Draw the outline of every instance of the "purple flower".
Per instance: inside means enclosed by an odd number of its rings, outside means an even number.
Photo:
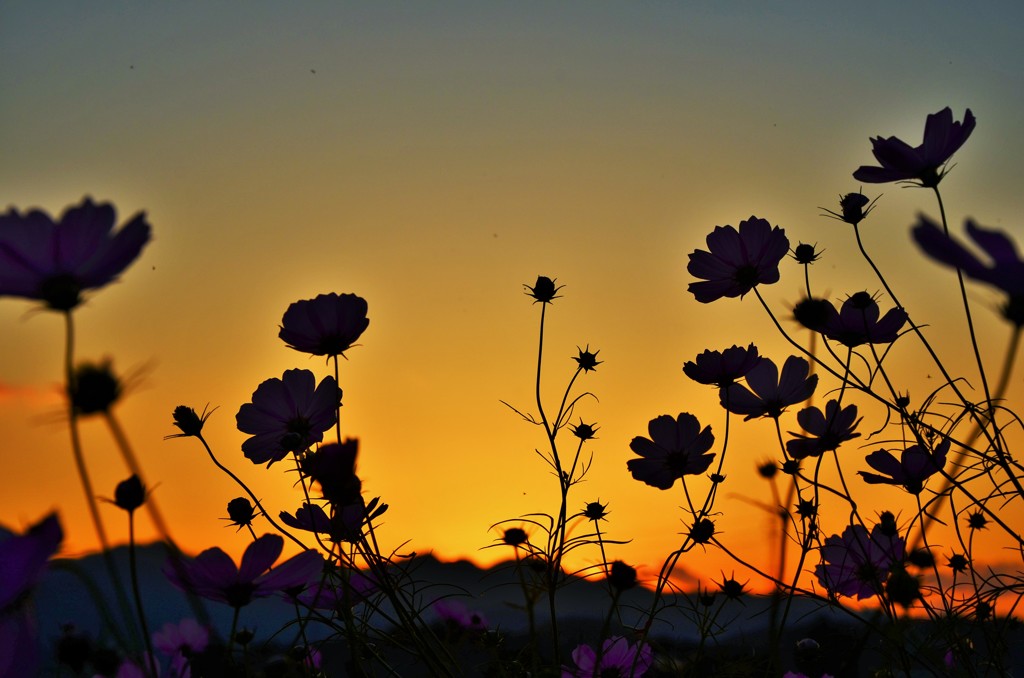
[[[272,568],[283,548],[283,538],[274,534],[266,534],[257,539],[246,548],[239,567],[221,548],[214,547],[201,552],[194,560],[182,562],[180,568],[164,565],[164,575],[177,587],[208,599],[222,602],[239,609],[257,598],[267,597],[275,593],[308,585],[314,578],[319,576],[323,567],[323,558],[318,552],[311,550],[304,551]]]
[[[268,467],[291,453],[300,452],[323,440],[323,433],[334,425],[340,392],[333,377],[325,377],[317,386],[313,373],[307,370],[294,369],[286,371],[281,379],[274,378],[264,381],[252,395],[252,402],[242,405],[236,416],[237,428],[244,433],[253,434],[241,445],[246,457],[257,464],[267,462]]]
[[[295,529],[324,534],[331,534],[331,521],[326,512],[318,504],[304,503],[293,515],[284,511],[279,512],[279,517],[284,524]]]
[[[624,637],[616,636],[603,641],[599,659],[597,652],[588,645],[580,645],[571,653],[575,668],[562,666],[562,678],[600,678],[604,676],[619,676],[623,678],[638,678],[646,673],[653,663],[653,654],[651,648],[646,644],[634,646]]]
[[[317,580],[299,594],[296,599],[305,606],[316,609],[341,610],[352,607],[367,599],[379,588],[375,580],[356,569],[351,569],[344,573],[338,571],[330,577],[324,577]]]
[[[747,220],[740,222],[739,230],[729,225],[724,227],[716,226],[713,232],[706,237],[708,251],[697,250],[689,255],[688,273],[703,281],[689,284],[689,290],[700,303],[708,303],[723,297],[742,297],[757,285],[776,283],[779,279],[778,265],[789,251],[789,242],[783,229],[774,227],[766,220],[752,216]]]
[[[967,109],[962,123],[954,121],[951,109],[947,107],[936,113],[927,116],[923,142],[919,147],[912,147],[896,137],[883,138],[877,137],[871,139],[873,153],[881,167],[862,166],[852,174],[855,179],[868,183],[884,183],[900,181],[918,181],[922,187],[936,187],[948,170],[944,166],[952,155],[963,145],[973,131],[976,121],[971,111]]]
[[[906,542],[896,533],[895,524],[888,526],[883,513],[883,521],[876,525],[869,534],[862,525],[849,525],[841,536],[835,535],[828,537],[820,549],[822,563],[816,566],[815,573],[820,583],[833,595],[856,596],[859,600],[881,593],[884,583],[893,565],[904,560]]]
[[[711,465],[715,455],[707,453],[715,441],[709,425],[702,429],[696,417],[688,413],[680,413],[676,419],[669,415],[662,415],[650,421],[648,428],[650,439],[638,436],[632,439],[630,449],[642,458],[627,461],[627,468],[635,479],[663,490],[670,489],[676,480],[686,475],[702,474]]]
[[[786,450],[793,458],[820,457],[824,452],[835,450],[842,443],[861,435],[853,431],[859,422],[856,405],[850,405],[842,409],[838,400],[832,400],[827,403],[824,414],[818,407],[809,407],[802,410],[797,414],[797,421],[810,436],[791,432],[796,438],[786,442]]]
[[[206,649],[209,639],[209,631],[193,619],[184,619],[178,625],[168,621],[161,629],[152,635],[153,646],[162,653],[171,658],[170,666],[173,675],[189,678],[191,674],[189,659],[192,655],[199,653]]]
[[[728,385],[745,376],[761,359],[755,344],[750,344],[746,349],[735,345],[721,352],[717,351],[706,350],[696,356],[695,360],[686,362],[683,367],[684,374],[698,383],[723,387]]]
[[[1001,310],[1005,317],[1019,327],[1024,326],[1024,263],[1013,240],[1003,231],[981,227],[968,218],[965,223],[967,233],[977,246],[983,250],[989,261],[984,262],[957,241],[943,232],[942,228],[922,215],[918,224],[913,228],[912,234],[916,242],[927,255],[940,262],[960,269],[967,277],[990,285],[1006,293],[1010,297]]]
[[[302,352],[320,356],[335,356],[344,354],[368,327],[369,321],[367,317],[368,305],[366,300],[354,294],[341,294],[331,293],[319,295],[312,300],[303,300],[292,303],[284,314],[280,328],[279,336],[289,347]]]
[[[838,313],[829,302],[821,331],[826,337],[850,347],[854,347],[868,343],[891,343],[898,337],[900,329],[906,324],[908,318],[905,312],[899,308],[890,309],[880,320],[880,310],[876,301],[866,292],[861,291],[851,295],[842,305]]]
[[[943,470],[950,445],[950,441],[947,437],[931,451],[917,443],[904,449],[899,460],[889,451],[881,449],[868,455],[866,459],[869,466],[883,475],[862,471],[858,472],[867,483],[901,485],[911,494],[919,494],[923,489],[925,479]]]
[[[451,599],[440,599],[433,604],[433,610],[442,621],[464,631],[477,632],[486,631],[488,624],[486,618],[478,611],[469,609],[462,601]]]
[[[774,362],[764,357],[746,376],[746,386],[739,384],[733,384],[720,389],[720,401],[723,407],[732,413],[744,415],[746,420],[764,416],[778,418],[787,406],[807,400],[814,392],[818,379],[817,375],[808,376],[810,367],[808,361],[796,356],[791,356],[785,361],[780,378],[778,369]]]
[[[143,213],[137,214],[115,234],[113,230],[116,216],[114,207],[108,203],[94,204],[88,197],[80,205],[67,209],[57,223],[43,211],[33,210],[21,215],[13,209],[0,216],[0,296],[13,296],[43,301],[49,309],[68,311],[80,305],[83,291],[102,287],[116,279],[137,257],[150,238],[150,227]]]

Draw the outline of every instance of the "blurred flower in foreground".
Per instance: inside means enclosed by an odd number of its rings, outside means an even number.
[[[243,607],[256,598],[266,597],[281,591],[305,586],[321,574],[324,559],[318,552],[311,550],[304,551],[275,566],[275,562],[283,549],[283,538],[274,534],[265,534],[249,545],[243,555],[240,567],[223,551],[216,547],[205,550],[192,561],[182,561],[180,569],[168,563],[162,571],[171,583],[181,589],[212,600],[223,602],[235,608]]]
[[[912,235],[919,246],[928,256],[942,263],[959,268],[966,276],[980,282],[986,283],[1006,293],[1009,298],[1001,309],[1002,315],[1018,327],[1024,326],[1024,263],[1012,239],[1003,231],[981,227],[968,218],[965,225],[967,233],[977,246],[983,250],[990,262],[983,262],[952,237],[946,235],[941,227],[922,215],[918,224],[912,230]]]
[[[366,300],[354,294],[343,294],[332,293],[319,295],[313,299],[297,301],[291,304],[283,315],[279,336],[289,347],[302,352],[320,356],[335,356],[344,354],[368,327],[369,321],[367,317],[368,305]]]
[[[77,414],[84,416],[109,412],[111,407],[115,404],[122,394],[122,383],[114,373],[111,360],[108,358],[98,363],[82,362],[75,367],[73,379],[68,386],[68,394]]]
[[[600,678],[604,676],[619,676],[623,678],[638,678],[644,675],[653,663],[653,654],[651,648],[646,644],[634,646],[624,637],[616,636],[608,639],[603,642],[599,661],[597,652],[588,645],[580,645],[571,653],[575,668],[562,666],[562,678]]]
[[[950,445],[950,441],[947,437],[931,451],[917,443],[904,449],[899,460],[889,451],[881,449],[868,455],[866,459],[869,466],[883,475],[862,471],[858,472],[867,483],[901,485],[911,494],[919,494],[923,489],[925,479],[943,470]]]
[[[251,403],[243,404],[236,415],[237,428],[244,433],[253,434],[241,446],[246,457],[256,464],[267,462],[268,467],[291,453],[303,451],[323,439],[323,433],[335,424],[339,393],[335,380],[328,375],[316,386],[314,373],[307,370],[294,369],[285,371],[281,379],[275,378],[264,381],[253,394]]]
[[[755,345],[751,343],[748,347],[733,346],[720,352],[716,351],[706,350],[696,356],[695,360],[686,362],[683,367],[684,374],[693,380],[701,384],[725,387],[743,377],[760,362],[761,358]]]
[[[975,127],[976,121],[970,109],[966,110],[963,122],[954,122],[951,108],[947,107],[936,113],[927,116],[923,140],[921,146],[913,147],[895,137],[884,138],[876,137],[871,139],[873,154],[881,166],[861,166],[852,174],[855,179],[868,183],[884,183],[902,181],[918,181],[922,187],[936,187],[948,170],[944,166],[950,158],[967,140]]]
[[[487,631],[487,619],[478,611],[469,609],[462,601],[454,599],[442,599],[435,602],[432,607],[434,611],[442,621],[461,630],[475,632]]]
[[[648,427],[650,439],[639,436],[633,438],[629,448],[642,458],[627,461],[627,468],[635,479],[663,490],[671,489],[676,480],[688,475],[700,474],[707,470],[714,458],[714,453],[707,453],[714,443],[714,438],[709,425],[702,429],[696,417],[688,413],[680,413],[676,419],[669,415],[662,415],[650,421]]]
[[[786,450],[794,458],[819,457],[825,452],[837,449],[840,444],[862,434],[853,432],[859,422],[856,405],[852,405],[842,408],[838,400],[831,400],[826,405],[824,414],[818,407],[808,407],[797,413],[797,421],[810,436],[791,432],[796,438],[786,442]]]
[[[136,215],[117,232],[113,233],[116,216],[114,207],[108,203],[96,204],[86,197],[80,205],[67,209],[57,223],[43,211],[33,210],[20,214],[13,209],[0,216],[0,296],[13,296],[43,301],[48,308],[67,312],[82,303],[82,292],[102,287],[116,279],[137,257],[150,238],[150,227],[143,212]]]
[[[703,281],[688,284],[688,289],[700,303],[708,303],[724,297],[742,297],[759,284],[770,284],[779,281],[778,265],[789,251],[789,241],[783,229],[771,226],[767,220],[751,216],[749,220],[741,221],[738,230],[730,225],[724,227],[718,226],[706,238],[708,250],[697,250],[689,255],[688,272]]]
[[[63,532],[56,514],[51,514],[28,529],[24,534],[5,536],[0,531],[0,676],[25,676],[36,675],[38,661],[35,623],[28,606],[23,604],[42,574],[49,558],[57,551],[63,538]]]
[[[746,420],[764,416],[775,418],[779,417],[787,406],[807,400],[814,392],[818,379],[817,375],[809,375],[810,364],[804,359],[797,356],[790,356],[785,362],[780,376],[778,368],[772,360],[764,358],[746,374],[746,386],[739,384],[732,384],[720,390],[720,401],[723,407],[734,414],[745,415]]]
[[[880,593],[887,577],[894,564],[903,561],[905,553],[905,542],[896,532],[895,525],[887,525],[887,514],[883,514],[883,520],[873,528],[870,534],[863,525],[849,525],[842,534],[828,537],[820,549],[822,563],[816,566],[815,574],[819,581],[831,594],[853,596],[863,599]]]
[[[152,635],[153,646],[162,653],[171,658],[172,675],[178,675],[184,678],[191,675],[188,665],[191,656],[200,653],[207,648],[209,637],[209,631],[193,619],[184,619],[178,624],[168,622],[158,631]]]

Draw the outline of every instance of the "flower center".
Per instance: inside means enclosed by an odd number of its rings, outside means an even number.
[[[55,310],[69,311],[81,303],[81,286],[73,275],[67,274],[58,274],[43,280],[39,287],[38,293],[40,298],[46,303],[48,307]]]
[[[751,288],[757,284],[758,280],[758,271],[756,267],[751,265],[746,265],[737,269],[737,270],[734,276],[734,281],[744,288]]]

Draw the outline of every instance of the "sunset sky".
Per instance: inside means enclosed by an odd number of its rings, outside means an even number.
[[[583,400],[574,418],[599,425],[591,474],[573,493],[572,510],[598,499],[609,504],[608,536],[632,542],[609,551],[651,579],[684,530],[681,487],[663,492],[634,481],[626,470],[630,441],[657,415],[691,412],[716,432],[719,453],[724,416],[714,390],[690,382],[680,368],[702,350],[752,342],[780,364],[791,353],[753,296],[701,306],[687,291],[686,260],[713,228],[758,215],[826,251],[811,273],[817,291],[840,300],[858,290],[881,291],[844,224],[820,217],[844,193],[859,189],[851,173],[872,160],[869,137],[895,135],[918,145],[927,115],[950,105],[958,121],[969,107],[979,122],[941,189],[955,231],[967,215],[1024,239],[1024,193],[1020,188],[1024,99],[1023,7],[1018,3],[763,2],[99,3],[14,1],[0,9],[0,209],[40,207],[56,215],[85,196],[116,204],[120,223],[144,209],[155,238],[119,282],[94,294],[76,314],[80,360],[111,358],[118,373],[137,375],[117,411],[176,539],[193,552],[216,544],[238,555],[248,542],[224,522],[226,503],[241,493],[192,439],[166,441],[175,405],[218,407],[206,426],[213,449],[275,511],[297,509],[301,496],[281,463],[268,470],[244,459],[233,416],[261,382],[297,366],[328,375],[325,362],[288,349],[276,336],[287,305],[326,292],[352,292],[367,298],[371,325],[342,367],[343,431],[361,440],[359,467],[366,492],[391,504],[380,536],[388,547],[486,563],[511,555],[504,549],[479,550],[500,535],[488,526],[526,513],[556,510],[557,483],[536,455],[544,436],[499,401],[532,412],[538,314],[522,287],[546,274],[565,286],[549,313],[543,393],[553,408],[573,370],[577,346],[600,350],[601,365],[579,383],[598,398]],[[74,556],[98,547],[73,465],[61,397],[62,319],[21,299],[0,300],[0,429],[3,433],[0,522],[19,528],[57,508],[68,531],[63,552]],[[863,228],[867,246],[955,371],[976,384],[952,272],[921,260],[907,234],[919,210],[938,218],[931,193],[886,185],[863,187],[869,197],[884,194]],[[721,539],[763,566],[768,563],[772,519],[751,502],[770,502],[770,490],[754,467],[778,454],[771,421],[734,420],[718,524]],[[883,446],[880,411],[864,406],[861,438],[839,449],[849,482],[868,517],[888,508],[912,512],[901,490],[862,483],[863,456]],[[86,455],[101,497],[128,475],[101,421],[84,421]],[[998,369],[1009,330],[992,311],[998,295],[970,286],[990,371]],[[894,371],[914,396],[933,389],[935,371],[910,336],[894,348]],[[783,319],[802,293],[802,269],[786,259],[781,281],[763,292]],[[702,579],[744,569],[716,551],[680,562]],[[123,543],[128,530],[116,508],[100,506],[112,537]],[[825,517],[826,532],[842,531],[844,510]],[[599,557],[590,550],[571,562],[583,567]],[[823,378],[814,403],[838,385]],[[793,410],[783,418],[783,431],[798,430]],[[1019,375],[1010,395],[1024,396]]]

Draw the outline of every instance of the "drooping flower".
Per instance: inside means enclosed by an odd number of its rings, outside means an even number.
[[[868,484],[885,484],[900,485],[912,494],[919,494],[923,489],[925,480],[943,469],[951,442],[947,437],[931,450],[920,444],[914,444],[904,449],[899,460],[889,451],[881,449],[868,455],[866,459],[869,466],[883,475],[864,471],[858,472]]]
[[[992,286],[1008,294],[1008,299],[1001,309],[1003,315],[1018,327],[1024,326],[1024,263],[1013,240],[1004,231],[981,227],[968,218],[965,223],[967,233],[974,242],[987,256],[988,261],[983,261],[952,237],[945,234],[940,226],[920,215],[919,222],[912,230],[912,234],[919,247],[930,257],[941,263],[959,268],[967,277]]]
[[[275,562],[283,549],[283,538],[274,534],[265,534],[249,545],[243,555],[240,566],[236,565],[224,551],[216,547],[205,550],[192,561],[182,560],[179,568],[167,563],[163,570],[169,581],[180,589],[239,608],[249,604],[253,599],[265,597],[284,590],[305,586],[321,573],[324,559],[318,552],[311,550],[304,551],[275,566]]]
[[[172,414],[173,423],[182,432],[177,434],[171,434],[164,437],[165,440],[173,438],[184,437],[198,437],[202,435],[202,430],[206,421],[217,408],[216,407],[208,412],[205,407],[201,416],[193,408],[179,404],[174,410]]]
[[[605,676],[619,676],[623,678],[639,678],[649,670],[653,662],[653,652],[647,644],[633,646],[625,637],[615,636],[603,641],[599,659],[596,650],[588,645],[580,645],[571,653],[575,667],[562,667],[562,678],[601,678]]]
[[[634,478],[659,489],[667,490],[679,479],[686,475],[702,474],[714,460],[715,453],[707,453],[715,441],[709,425],[702,428],[696,417],[688,413],[681,413],[675,418],[669,415],[661,415],[650,421],[648,427],[650,438],[634,437],[630,444],[630,449],[642,458],[627,461],[627,467]]]
[[[735,383],[720,389],[720,403],[729,411],[735,414],[745,415],[746,420],[764,416],[775,418],[779,417],[787,406],[807,400],[814,392],[819,377],[815,374],[809,375],[810,366],[806,360],[797,356],[790,356],[785,362],[780,376],[777,366],[769,358],[764,358],[746,374],[746,386]]]
[[[300,452],[323,440],[323,433],[335,424],[339,392],[334,377],[325,377],[317,386],[313,373],[307,370],[293,369],[284,372],[282,379],[274,378],[264,381],[253,394],[251,403],[243,404],[236,415],[237,428],[244,433],[253,434],[241,445],[246,457],[256,464],[267,462],[268,466],[282,459],[289,453]]]
[[[881,166],[861,166],[852,174],[855,179],[868,183],[883,183],[903,181],[917,182],[923,187],[936,187],[947,172],[946,164],[950,158],[965,142],[973,131],[976,121],[970,109],[966,110],[963,122],[954,122],[951,108],[947,107],[936,113],[927,116],[922,145],[914,147],[895,137],[884,138],[876,137],[871,139],[873,154]]]
[[[688,272],[702,281],[689,284],[688,289],[700,303],[709,303],[723,297],[742,297],[759,284],[772,284],[779,280],[778,266],[789,250],[789,241],[783,229],[771,226],[767,220],[752,216],[747,220],[741,221],[738,230],[730,225],[724,227],[718,226],[706,238],[708,250],[697,250],[689,255]]]
[[[683,367],[683,372],[691,379],[701,384],[725,387],[743,377],[760,362],[761,358],[755,345],[751,343],[746,349],[735,345],[720,352],[716,351],[706,350],[696,356],[695,360],[686,362]]]
[[[852,294],[842,305],[838,312],[828,301],[824,323],[820,330],[826,337],[850,347],[854,347],[869,343],[876,344],[892,342],[899,336],[899,332],[908,320],[907,314],[900,308],[893,308],[880,318],[880,310],[876,301],[865,291]]]
[[[825,452],[837,449],[840,444],[861,435],[853,431],[859,422],[856,405],[852,405],[842,408],[838,400],[830,400],[826,405],[824,413],[818,407],[808,407],[797,413],[797,421],[809,435],[790,432],[795,438],[786,442],[786,450],[794,458],[819,457]]]
[[[136,215],[116,233],[113,232],[116,216],[114,207],[108,203],[96,204],[86,197],[80,205],[67,209],[56,223],[49,214],[34,209],[22,215],[13,209],[0,216],[0,296],[12,296],[43,301],[47,308],[62,311],[69,311],[82,303],[82,293],[88,290],[100,288],[115,280],[137,257],[150,238],[150,227],[143,212]]]
[[[319,295],[313,299],[297,301],[291,304],[283,315],[279,336],[290,348],[317,356],[339,356],[351,348],[368,326],[368,304],[364,298],[348,293],[343,294],[331,293]]]
[[[895,564],[903,561],[905,554],[905,542],[892,527],[887,527],[884,513],[883,520],[869,532],[860,524],[848,526],[842,535],[833,535],[827,538],[820,549],[822,563],[816,566],[815,573],[819,581],[831,594],[857,597],[863,599],[881,593],[888,574]]]

